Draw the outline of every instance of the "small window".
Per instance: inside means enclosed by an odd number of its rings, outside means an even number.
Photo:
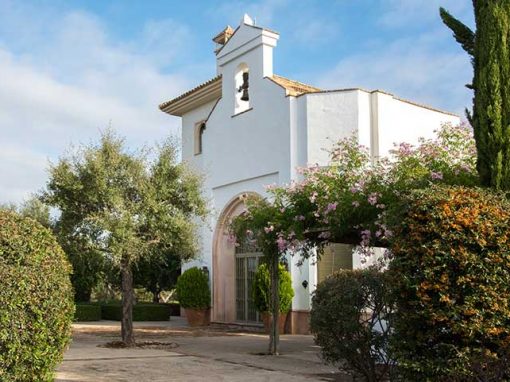
[[[198,155],[202,153],[203,143],[203,134],[206,127],[206,125],[204,121],[200,122],[195,125],[194,138],[194,155]]]
[[[332,243],[324,248],[324,252],[317,264],[317,268],[318,274],[317,273],[318,282],[325,281],[326,277],[341,269],[353,270],[352,253],[353,249],[352,245],[344,244]]]
[[[235,75],[235,108],[234,113],[237,114],[247,110],[250,108],[250,102],[249,79],[249,70],[248,66],[244,62],[237,67]]]

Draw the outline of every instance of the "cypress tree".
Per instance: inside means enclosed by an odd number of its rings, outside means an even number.
[[[474,90],[473,109],[472,114],[468,113],[468,118],[473,126],[477,150],[477,167],[482,185],[493,187],[498,190],[510,191],[510,0],[473,0],[476,28],[476,33],[472,31],[465,25],[441,7],[440,14],[443,21],[453,32],[455,38],[472,58],[474,73],[472,85],[467,85]]]

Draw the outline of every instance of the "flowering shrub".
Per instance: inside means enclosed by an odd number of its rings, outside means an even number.
[[[404,196],[413,190],[426,188],[435,184],[464,185],[470,186],[479,184],[476,169],[476,152],[473,138],[470,129],[465,126],[444,125],[437,133],[437,138],[427,140],[421,139],[417,147],[404,143],[395,146],[388,158],[381,158],[377,161],[372,161],[367,148],[359,145],[355,137],[345,139],[337,143],[331,153],[331,165],[322,169],[317,166],[301,169],[304,181],[283,187],[277,187],[269,189],[281,224],[278,231],[283,246],[308,248],[334,242],[359,244],[366,249],[370,246],[386,246],[392,233],[387,224],[392,223],[393,209]]]
[[[372,161],[367,148],[359,145],[355,136],[338,142],[332,151],[330,165],[323,168],[316,166],[301,169],[303,181],[280,187],[268,187],[269,199],[251,198],[246,199],[247,211],[232,221],[231,233],[240,240],[250,240],[260,248],[272,265],[272,284],[278,285],[277,265],[280,257],[288,251],[299,254],[304,258],[314,253],[320,254],[326,243],[335,242],[358,244],[366,254],[370,254],[373,246],[388,246],[393,233],[390,228],[398,218],[400,201],[414,190],[428,188],[436,184],[473,186],[478,184],[475,144],[470,129],[465,126],[444,125],[438,132],[435,139],[422,139],[417,147],[403,143],[395,146],[390,157]],[[277,313],[278,297],[272,296],[273,310]],[[277,288],[273,286],[271,291],[277,294]]]
[[[508,360],[510,345],[510,204],[505,197],[475,188],[441,186],[415,192],[402,204],[401,217],[391,244],[392,258],[390,268],[396,293],[397,313],[394,318],[395,331],[393,348],[406,381],[442,380],[447,381],[501,381],[510,379],[510,364]],[[494,379],[487,379],[492,373]]]

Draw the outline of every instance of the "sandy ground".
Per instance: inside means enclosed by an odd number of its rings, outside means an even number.
[[[136,323],[135,328],[137,342],[158,342],[159,345],[146,348],[122,349],[103,347],[107,342],[119,340],[120,323],[105,321],[87,324],[75,324],[73,328],[73,342],[57,372],[56,382],[73,381],[93,382],[134,381],[138,382],[183,381],[335,381],[347,382],[351,379],[339,374],[335,368],[326,365],[319,359],[318,348],[314,345],[312,336],[294,335],[281,336],[281,355],[276,357],[259,354],[267,351],[268,335],[226,330],[222,328],[191,329],[186,326],[185,321],[173,316],[171,322]]]

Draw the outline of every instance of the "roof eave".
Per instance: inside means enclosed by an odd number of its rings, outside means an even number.
[[[160,105],[160,110],[168,114],[181,117],[186,113],[198,107],[207,103],[221,98],[222,92],[222,80],[218,81],[215,81],[184,97],[176,99],[175,101],[171,101],[165,104]]]

